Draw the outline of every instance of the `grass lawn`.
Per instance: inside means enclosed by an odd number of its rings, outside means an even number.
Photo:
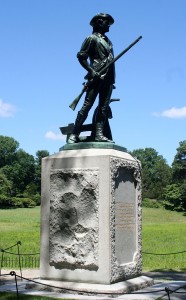
[[[33,253],[40,252],[40,207],[36,207],[34,208],[28,208],[8,209],[4,209],[0,210],[0,248],[5,249],[17,243],[17,241],[21,241],[20,249],[21,253]],[[17,250],[16,247],[6,251],[14,252],[14,249]]]
[[[20,254],[35,253],[40,253],[40,207],[36,207],[34,208],[5,209],[0,209],[0,249],[5,249],[15,244],[19,241],[21,241],[20,250]],[[24,268],[39,266],[39,255],[34,255],[30,256],[21,256],[21,262],[22,268],[26,267]],[[5,265],[6,259],[10,259],[8,265],[10,269],[19,268],[18,256],[4,253],[4,262],[3,266],[7,266]],[[7,251],[15,253],[18,251],[17,246],[7,250]]]
[[[142,232],[143,254],[143,270],[169,270],[186,271],[186,216],[183,215],[183,213],[173,212],[160,208],[159,209],[143,208],[143,228]],[[176,253],[169,255],[154,255],[157,254],[169,254],[171,253]],[[145,252],[154,254],[146,254]]]
[[[186,271],[186,217],[183,213],[173,212],[160,208],[143,208],[143,227],[142,232],[143,254],[143,271],[162,270],[167,270]],[[5,249],[21,240],[20,253],[36,253],[40,252],[40,207],[26,209],[22,208],[18,209],[0,210],[0,248]],[[17,248],[13,248],[8,251],[16,252]],[[171,253],[176,253],[178,254],[164,255],[155,255],[158,254],[168,254]],[[154,254],[146,254],[147,252]]]

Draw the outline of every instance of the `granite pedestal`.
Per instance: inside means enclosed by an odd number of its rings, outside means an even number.
[[[41,279],[57,280],[73,282],[79,282],[99,284],[110,284],[127,280],[140,276],[142,267],[141,250],[141,188],[140,163],[129,154],[123,151],[124,149],[113,144],[105,143],[93,143],[89,146],[81,145],[64,147],[60,152],[42,160],[42,192],[41,215],[41,251],[40,273]]]

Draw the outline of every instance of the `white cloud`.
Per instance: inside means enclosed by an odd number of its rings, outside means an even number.
[[[47,131],[49,132],[46,132],[45,136],[47,139],[56,140],[65,140],[66,139],[65,136],[64,136],[60,133],[57,134],[52,131]]]
[[[186,118],[186,106],[179,108],[173,107],[169,109],[159,113],[154,113],[153,115],[157,116],[158,117],[165,117],[174,119],[178,118],[176,119],[182,118]]]
[[[16,110],[16,108],[12,105],[3,101],[4,100],[0,99],[0,117],[12,117],[14,114]]]

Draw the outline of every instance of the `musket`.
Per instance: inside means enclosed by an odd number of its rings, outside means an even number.
[[[138,37],[138,38],[125,49],[119,54],[111,61],[100,70],[99,69],[99,74],[103,73],[106,70],[113,64],[131,48],[143,37],[141,36]],[[87,83],[85,83],[83,88],[81,92],[74,100],[69,106],[72,110],[75,110],[76,107],[81,98],[85,91],[87,91],[88,87],[93,83],[94,78],[90,79],[89,79]]]

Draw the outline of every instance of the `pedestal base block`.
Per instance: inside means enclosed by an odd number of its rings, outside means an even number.
[[[27,289],[45,290],[57,292],[62,293],[69,293],[75,295],[79,294],[84,295],[91,295],[104,296],[115,297],[123,294],[130,293],[140,290],[153,285],[154,281],[150,278],[145,276],[142,276],[138,277],[121,282],[116,283],[108,285],[100,284],[81,283],[67,282],[60,281],[42,280],[35,280],[39,283],[27,283],[26,286]]]
[[[113,146],[109,149],[107,144],[105,149],[103,143],[100,148],[65,150],[42,160],[42,191],[41,214],[41,261],[40,273],[42,279],[108,284],[130,279],[141,275],[141,188],[140,165],[138,161],[119,147]]]

